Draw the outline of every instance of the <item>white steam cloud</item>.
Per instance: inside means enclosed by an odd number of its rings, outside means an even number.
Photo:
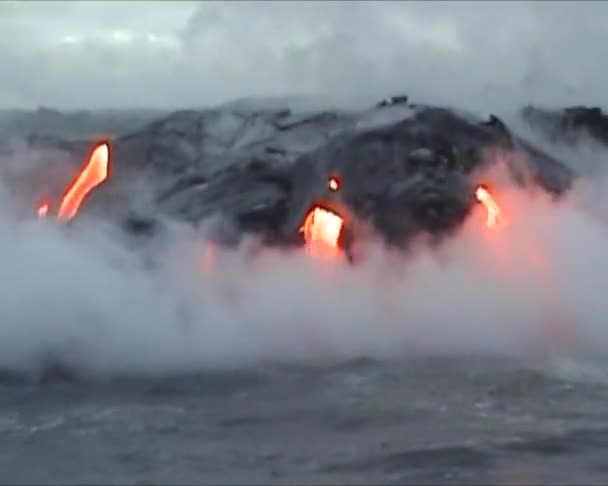
[[[35,375],[53,362],[92,377],[157,375],[240,368],[268,362],[317,364],[355,358],[399,359],[414,356],[489,354],[499,356],[605,355],[608,344],[607,301],[608,200],[603,168],[608,152],[588,144],[572,150],[556,147],[536,136],[534,140],[587,174],[568,197],[557,203],[502,183],[496,192],[510,219],[489,239],[480,206],[457,234],[436,251],[421,244],[407,255],[372,244],[369,259],[357,266],[319,264],[300,252],[263,251],[252,259],[249,246],[219,255],[214,272],[203,272],[204,236],[177,231],[166,241],[136,249],[112,225],[91,220],[70,228],[33,219],[40,192],[31,193],[32,220],[24,220],[19,211],[30,195],[12,183],[24,171],[34,171],[36,160],[3,166],[0,189],[0,369]],[[607,105],[603,62],[608,44],[603,23],[608,3],[558,2],[207,2],[203,3],[55,2],[50,10],[43,2],[6,2],[0,5],[0,26],[7,34],[0,42],[0,65],[11,66],[0,85],[0,105],[82,108],[165,105],[200,106],[243,96],[272,96],[305,93],[353,103],[405,92],[414,99],[497,111],[526,103]]]
[[[0,369],[35,375],[53,362],[90,377],[135,376],[201,372],[210,369],[234,369],[276,362],[313,365],[357,358],[396,359],[418,356],[488,354],[498,356],[604,355],[608,340],[605,318],[608,277],[604,262],[608,238],[608,228],[598,216],[606,207],[584,181],[563,201],[556,203],[537,193],[530,193],[502,183],[494,188],[505,213],[505,223],[497,232],[487,232],[483,207],[477,208],[459,233],[436,251],[421,244],[406,255],[371,243],[367,260],[358,265],[324,265],[299,252],[262,251],[253,257],[251,241],[235,252],[217,252],[212,270],[203,268],[204,237],[193,233],[172,234],[169,244],[134,249],[113,226],[97,220],[69,228],[46,221],[16,219],[9,203],[1,205],[0,226]]]
[[[55,2],[52,7],[38,1],[21,1],[0,3],[0,64],[6,67],[0,85],[0,106],[46,106],[77,109],[87,108],[214,105],[240,97],[301,95],[328,96],[348,102],[365,102],[404,92],[419,102],[456,102],[488,109],[489,104],[507,106],[526,103],[553,104],[572,98],[578,103],[608,104],[605,87],[608,35],[604,26],[608,5],[604,2],[533,2],[357,1],[143,2],[139,1]]]

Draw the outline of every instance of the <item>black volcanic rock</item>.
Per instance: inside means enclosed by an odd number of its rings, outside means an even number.
[[[574,175],[566,166],[512,134],[505,123],[495,116],[486,121],[446,108],[408,104],[406,97],[397,97],[396,101],[361,112],[322,111],[311,113],[292,113],[289,109],[251,110],[241,107],[179,111],[114,140],[114,161],[112,178],[90,196],[83,211],[110,214],[139,231],[148,231],[156,221],[168,215],[196,225],[212,216],[218,216],[240,232],[253,232],[272,242],[291,242],[297,240],[300,223],[312,201],[325,193],[328,175],[337,171],[342,176],[344,198],[357,215],[371,223],[392,243],[403,244],[420,231],[443,236],[458,227],[471,208],[478,171],[491,162],[494,151],[523,155],[535,183],[557,196],[569,188]],[[81,145],[74,143],[74,153],[82,153]]]
[[[400,95],[396,96],[393,96],[388,99],[383,100],[377,103],[375,107],[379,108],[396,104],[406,104],[408,101],[408,97],[405,95]]]
[[[523,118],[532,126],[538,128],[554,141],[560,141],[566,143],[574,143],[583,136],[591,138],[603,144],[608,146],[608,116],[598,107],[575,106],[557,110],[549,110],[528,106],[521,110]]]

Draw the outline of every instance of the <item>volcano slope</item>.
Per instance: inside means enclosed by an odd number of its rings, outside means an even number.
[[[325,191],[329,174],[339,173],[342,179],[343,196],[356,215],[370,224],[391,244],[404,245],[419,233],[444,236],[459,226],[474,203],[474,189],[481,171],[500,159],[507,162],[511,175],[522,184],[534,184],[557,196],[569,188],[575,175],[567,166],[512,133],[499,118],[479,119],[467,113],[440,107],[409,104],[406,97],[395,97],[369,109],[356,112],[339,111],[293,112],[288,109],[254,109],[236,104],[213,109],[178,111],[113,140],[113,165],[111,178],[88,198],[81,214],[94,214],[119,219],[129,230],[138,232],[162,228],[162,221],[173,218],[198,226],[205,221],[221,221],[206,227],[211,237],[227,244],[238,242],[243,235],[253,232],[269,244],[297,244],[300,240],[298,229],[311,202]],[[29,135],[28,150],[60,150],[67,161],[81,161],[89,149],[90,141],[76,142]],[[60,194],[58,186],[49,189],[50,194]]]

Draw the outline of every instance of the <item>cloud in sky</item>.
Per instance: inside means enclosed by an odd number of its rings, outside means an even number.
[[[148,106],[203,106],[248,96],[279,96],[298,94],[339,96],[347,99],[376,98],[401,92],[425,101],[452,102],[459,100],[552,103],[591,103],[607,106],[603,62],[608,53],[607,2],[332,2],[328,1],[276,2],[139,2],[135,1],[47,2],[0,2],[0,61],[4,67],[0,82],[0,106],[47,106],[73,108]]]

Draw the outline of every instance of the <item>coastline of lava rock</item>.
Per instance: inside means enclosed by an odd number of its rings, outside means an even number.
[[[534,183],[557,197],[569,188],[576,174],[564,164],[515,135],[500,118],[478,119],[469,114],[441,107],[410,104],[405,96],[398,96],[361,111],[341,111],[293,112],[288,109],[250,109],[236,105],[204,110],[184,110],[158,116],[113,139],[113,161],[111,178],[88,197],[81,215],[96,214],[116,218],[132,231],[147,231],[168,216],[195,226],[214,216],[227,223],[217,227],[214,237],[220,240],[237,240],[245,233],[255,233],[270,243],[294,243],[298,237],[298,227],[309,204],[325,190],[328,174],[338,172],[343,179],[344,198],[358,216],[369,222],[390,242],[401,246],[421,232],[442,236],[457,228],[473,206],[473,190],[478,172],[493,160],[491,154],[497,151],[516,155],[519,160],[525,160],[527,177],[522,177],[517,166],[510,167],[514,177],[522,183]],[[584,127],[602,141],[608,139],[608,122],[600,110],[589,108],[573,108],[551,112],[527,106],[521,115],[531,124],[568,142],[572,130]],[[21,130],[28,151],[59,151],[71,167],[76,167],[82,160],[95,136],[75,140]],[[52,196],[62,189],[55,179],[47,192]]]

